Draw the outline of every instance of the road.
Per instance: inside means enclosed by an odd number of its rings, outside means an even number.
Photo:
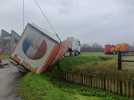
[[[5,67],[0,66],[0,100],[21,100],[20,97],[19,98],[16,94],[16,90],[17,84],[21,76],[21,74],[18,69],[18,68],[14,66],[14,65],[9,62],[8,61],[8,65],[4,66]]]

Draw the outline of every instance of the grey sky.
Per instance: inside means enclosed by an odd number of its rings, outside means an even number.
[[[110,43],[118,43],[127,42],[133,44],[134,44],[134,38],[133,40],[134,34],[134,1],[132,0],[37,0],[45,12],[47,16],[61,37],[63,39],[67,37],[68,36],[74,36],[82,41],[82,43],[92,43],[97,42],[101,44]],[[20,35],[22,32],[22,0],[1,0],[0,3],[0,28],[3,28],[9,31],[12,29],[16,30]],[[25,0],[25,23],[30,22],[34,23],[48,30],[49,31],[53,31],[47,26],[49,26],[46,20],[44,19],[36,5],[34,4],[33,0]]]

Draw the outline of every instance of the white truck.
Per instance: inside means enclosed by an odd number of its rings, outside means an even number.
[[[70,45],[68,49],[68,52],[70,56],[78,56],[80,53],[80,40],[77,39],[73,37],[69,37],[66,39],[70,41]]]

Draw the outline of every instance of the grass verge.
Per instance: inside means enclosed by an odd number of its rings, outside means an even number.
[[[87,87],[73,84],[69,83],[62,82],[58,80],[51,75],[51,73],[40,74],[28,73],[22,80],[20,84],[20,86],[18,90],[18,94],[22,97],[22,100],[133,100],[133,98],[122,97],[120,96],[112,95],[111,93],[103,91],[104,90],[95,89],[91,89]]]
[[[108,56],[101,53],[83,53],[79,56],[75,57],[67,57],[60,60],[59,61],[57,64],[53,65],[52,69],[48,72],[43,74],[44,73],[40,74],[28,73],[27,75],[23,77],[19,85],[18,92],[18,93],[22,98],[22,100],[134,100],[134,98],[123,97],[115,95],[112,95],[111,93],[98,89],[92,89],[87,87],[69,83],[64,82],[57,79],[57,75],[59,75],[59,73],[63,71],[67,71],[72,70],[70,71],[77,70],[81,71],[86,70],[86,71],[90,70],[94,71],[98,70],[101,71],[104,69],[112,69],[111,66],[114,66],[113,63],[116,63],[112,60],[116,59],[112,56]]]

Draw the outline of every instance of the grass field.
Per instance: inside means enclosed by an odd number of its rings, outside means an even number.
[[[9,59],[9,54],[4,53],[0,53],[0,59]]]
[[[58,66],[60,67],[59,69],[63,71],[75,71],[80,70],[78,71],[84,70],[97,69],[95,68],[100,69],[98,68],[103,69],[110,69],[110,70],[116,67],[116,56],[110,55],[105,55],[105,54],[100,52],[96,53],[97,52],[94,52],[90,53],[83,53],[79,56],[70,57],[66,57],[60,60],[59,61]],[[111,69],[109,68],[112,67]]]
[[[30,73],[25,76],[21,82],[20,87],[18,90],[19,91],[18,93],[22,98],[22,100],[133,100],[133,98],[123,97],[115,95],[112,95],[112,94],[108,92],[104,92],[103,90],[95,89],[91,89],[87,87],[82,86],[74,84],[73,84],[62,82],[58,80],[53,78],[51,74],[51,73],[47,72],[49,73],[43,74],[36,74]]]
[[[53,65],[53,66],[49,72],[40,74],[29,73],[25,76],[23,77],[21,81],[18,89],[18,93],[22,98],[22,100],[134,100],[134,98],[130,98],[112,95],[111,93],[105,92],[101,90],[97,89],[90,89],[90,88],[74,84],[73,84],[62,82],[58,79],[56,77],[59,73],[61,71],[71,71],[76,70],[74,71],[80,70],[78,71],[86,70],[86,71],[90,70],[94,71],[96,70],[100,71],[104,71],[104,69],[108,70],[108,69],[112,70],[115,65],[115,61],[116,57],[107,55],[105,55],[102,53],[83,53],[79,56],[75,57],[67,57],[60,60],[59,60],[57,64]]]

